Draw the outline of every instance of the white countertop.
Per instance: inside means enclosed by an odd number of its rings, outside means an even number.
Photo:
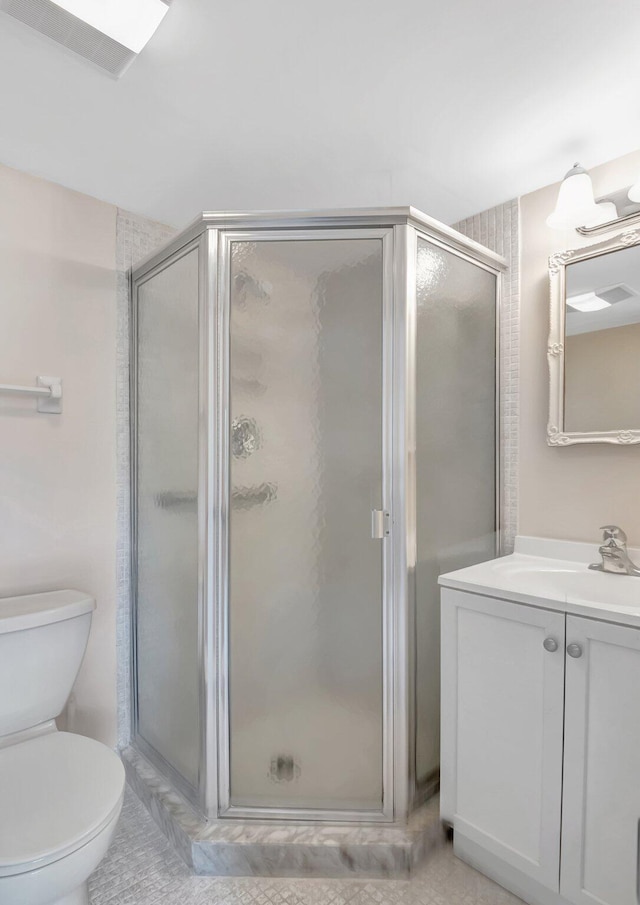
[[[538,538],[518,537],[513,554],[441,575],[439,581],[441,586],[525,604],[617,623],[640,627],[640,578],[589,570],[589,564],[599,562],[598,545]],[[636,563],[640,563],[640,550],[629,548],[629,554]]]

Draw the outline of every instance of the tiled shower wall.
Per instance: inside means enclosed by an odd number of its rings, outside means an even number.
[[[130,632],[130,508],[129,485],[130,446],[129,425],[129,270],[177,232],[170,227],[118,209],[116,224],[117,308],[116,388],[117,396],[117,608],[117,646],[118,666],[117,683],[118,705],[118,747],[124,746],[129,743],[131,718],[130,709],[131,669],[130,658],[131,641]]]
[[[520,306],[519,219],[519,200],[515,199],[454,224],[455,229],[503,256],[507,260],[508,269],[503,278],[501,301],[500,346],[500,408],[501,412],[500,435],[501,472],[502,482],[501,523],[502,553],[512,552],[518,525],[518,480],[519,408],[519,362]]]

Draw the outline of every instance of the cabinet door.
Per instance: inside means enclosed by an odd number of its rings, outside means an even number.
[[[462,837],[552,890],[559,891],[565,614],[446,589],[442,592],[443,691],[442,816],[453,824],[456,837]],[[543,646],[545,639],[554,639],[558,649],[550,651]]]
[[[561,888],[563,896],[578,905],[637,905],[638,823],[640,816],[640,630],[577,617],[567,617],[567,643],[580,645],[580,657],[566,656],[566,709]]]

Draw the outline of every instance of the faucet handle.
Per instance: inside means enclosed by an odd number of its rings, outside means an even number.
[[[603,540],[605,543],[610,542],[618,546],[624,546],[627,542],[627,536],[623,529],[615,525],[607,525],[600,528],[603,532]]]

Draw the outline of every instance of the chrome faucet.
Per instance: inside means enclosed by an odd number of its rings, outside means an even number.
[[[629,556],[627,549],[627,535],[619,526],[609,525],[601,528],[603,532],[603,542],[599,548],[599,552],[602,558],[602,562],[589,565],[590,569],[609,573],[640,577],[640,568],[633,563]]]

